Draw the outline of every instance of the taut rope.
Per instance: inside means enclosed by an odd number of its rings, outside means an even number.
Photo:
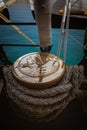
[[[66,60],[67,44],[68,34],[69,22],[70,16],[71,4],[70,0],[66,0],[66,3],[64,8],[64,12],[62,20],[61,27],[60,35],[58,43],[58,57],[60,57],[60,56],[62,45],[63,39],[64,41],[64,46],[63,44],[64,48],[64,54],[63,59],[64,57],[64,64]]]

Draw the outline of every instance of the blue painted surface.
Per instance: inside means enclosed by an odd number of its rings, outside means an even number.
[[[84,32],[85,32],[84,30],[80,30],[70,29],[69,32],[67,47],[67,53],[66,64],[78,64],[80,62],[83,57],[83,50]],[[0,44],[5,43],[5,44],[9,43],[11,44],[15,43],[20,44],[28,44],[29,42],[16,32],[13,28],[8,25],[0,25]],[[30,10],[29,7],[24,5],[22,6],[21,6],[14,5],[9,7],[10,17],[11,21],[14,22],[35,22],[32,15]],[[33,47],[9,47],[5,46],[4,49],[5,50],[8,57],[10,61],[14,62],[17,58],[27,53],[38,51],[40,51],[37,48]],[[31,25],[33,26],[28,25],[25,25],[21,26],[17,26],[27,35],[37,44],[39,43],[37,27],[36,25]],[[58,41],[60,33],[60,29],[52,29],[52,39],[53,47],[51,51],[51,53],[57,55],[58,45]],[[61,58],[63,58],[63,50],[62,48],[61,54]]]
[[[14,4],[12,4],[12,5],[8,7],[10,15],[10,18],[12,22],[35,22],[33,17],[32,14],[31,10],[30,9],[29,4],[20,5]]]

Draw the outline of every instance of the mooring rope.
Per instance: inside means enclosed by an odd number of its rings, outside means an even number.
[[[48,88],[42,89],[32,89],[29,87],[16,80],[13,76],[11,70],[12,66],[8,67],[3,67],[3,71],[5,78],[6,86],[6,90],[7,96],[13,109],[15,109],[16,113],[26,119],[36,121],[48,121],[52,120],[58,116],[69,103],[71,101],[74,99],[79,88],[81,83],[81,80],[84,79],[84,70],[82,66],[78,66],[76,65],[74,66],[66,66],[66,70],[64,75],[61,81],[56,85]]]

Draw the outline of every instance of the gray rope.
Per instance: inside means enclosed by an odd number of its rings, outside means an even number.
[[[23,118],[26,118],[30,120],[44,121],[48,121],[52,120],[58,116],[69,103],[71,101],[75,98],[77,92],[81,82],[80,82],[83,77],[84,79],[83,72],[84,71],[82,66],[66,66],[66,70],[64,75],[61,81],[56,85],[50,88],[40,89],[30,89],[26,86],[18,81],[14,78],[11,72],[11,67],[4,67],[3,70],[7,86],[7,95],[11,104],[13,105],[14,104],[15,108],[14,106],[15,111],[20,111]]]

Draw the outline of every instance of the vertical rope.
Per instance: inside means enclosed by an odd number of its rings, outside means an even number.
[[[59,40],[58,45],[58,56],[60,57],[61,50],[63,38],[64,38],[64,54],[63,59],[64,57],[64,61],[65,63],[66,57],[67,46],[68,32],[69,25],[70,13],[71,5],[70,0],[66,0],[66,4],[64,8],[64,12],[62,20],[61,29]],[[64,29],[66,26],[66,30]],[[67,17],[67,18],[66,19],[66,17]]]
[[[61,28],[60,35],[58,43],[58,55],[60,58],[60,54],[62,45],[62,39],[63,41],[62,37],[63,39],[64,29],[66,17],[66,15],[67,9],[65,4],[64,11],[64,12],[62,20]]]
[[[66,57],[67,49],[67,45],[68,35],[68,31],[69,25],[70,15],[71,3],[69,2],[67,9],[68,7],[68,12],[67,10],[68,14],[67,12],[67,17],[66,30],[64,43],[64,63],[66,61]]]

